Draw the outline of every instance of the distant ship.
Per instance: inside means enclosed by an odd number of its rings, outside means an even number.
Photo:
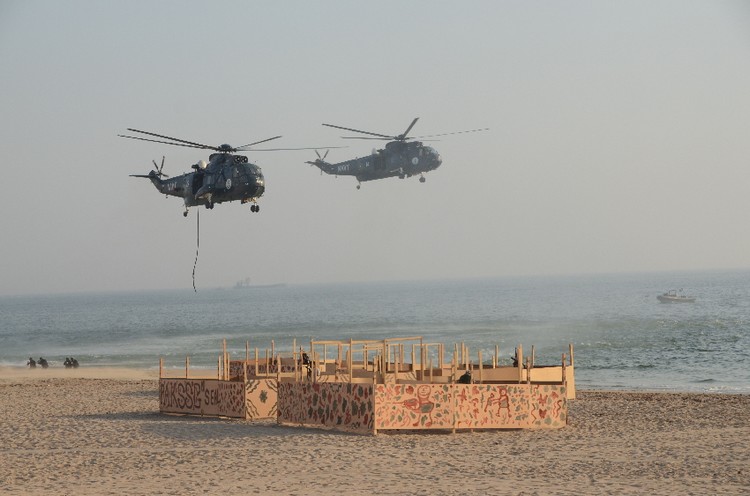
[[[272,288],[285,287],[286,285],[285,283],[281,283],[260,285],[251,284],[251,278],[245,278],[244,280],[240,280],[235,284],[234,289],[263,289]]]
[[[682,293],[683,289],[679,289],[680,293],[675,290],[670,290],[662,294],[657,296],[658,300],[663,303],[690,303],[695,302],[695,297],[687,296]]]

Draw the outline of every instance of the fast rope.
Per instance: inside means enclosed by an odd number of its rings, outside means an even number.
[[[196,209],[196,214],[197,224],[196,222],[197,230],[197,235],[196,252],[193,270],[192,276],[193,280],[193,284],[194,292],[198,293],[197,292],[195,281],[195,272],[197,264],[199,249],[200,230],[199,227],[199,215],[200,209]]]

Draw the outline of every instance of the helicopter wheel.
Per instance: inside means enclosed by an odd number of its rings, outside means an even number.
[[[358,191],[361,187],[361,185],[359,184],[358,185],[357,183],[356,188]]]
[[[187,217],[188,213],[187,209],[186,211],[183,212],[183,216],[186,217]]]
[[[426,180],[426,178],[422,176],[422,177],[419,178],[419,182],[422,183],[424,183]]]

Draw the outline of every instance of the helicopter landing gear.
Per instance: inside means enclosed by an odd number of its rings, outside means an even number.
[[[361,187],[361,185],[359,182],[356,186],[356,188],[358,191]]]
[[[214,207],[214,203],[212,202],[206,202],[205,205],[206,209],[213,209]]]
[[[419,181],[420,183],[424,183],[426,180],[427,179],[423,176],[420,176]]]
[[[186,217],[187,217],[188,213],[188,212],[187,208],[183,213],[183,216]]]
[[[256,204],[252,204],[250,208],[251,212],[256,213],[260,211],[260,206]]]

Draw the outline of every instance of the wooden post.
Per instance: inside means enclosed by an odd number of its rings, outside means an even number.
[[[527,384],[530,384],[531,382],[531,359],[529,356],[526,361],[527,377]]]
[[[433,369],[432,358],[430,358],[429,361],[429,375],[430,383],[433,383]]]
[[[420,367],[422,380],[424,380],[425,370],[426,352],[424,349],[423,337],[420,336],[420,340],[419,345],[421,351],[420,354]]]
[[[571,342],[569,345],[569,365],[572,366],[574,365],[573,345]]]
[[[411,354],[412,370],[415,374],[416,376],[416,369],[417,371],[416,364],[416,344],[413,343],[412,346]]]
[[[228,366],[227,357],[227,350],[226,339],[223,339],[223,366],[222,364],[223,370],[222,379],[226,381],[228,377],[227,364]]]
[[[400,367],[399,362],[399,357],[395,349],[394,350],[394,372],[395,384],[398,384],[399,371]]]
[[[257,346],[255,349],[255,375],[257,379],[259,372],[259,350]]]
[[[353,374],[353,340],[351,337],[349,341],[348,357],[347,366],[348,366],[349,380],[350,384],[352,382]]]
[[[281,383],[280,382],[281,370],[281,357],[279,353],[277,356],[276,354],[276,376],[277,384]]]
[[[185,364],[185,378],[188,379],[189,377],[189,357],[190,356],[186,355]]]
[[[495,353],[493,359],[493,369],[497,367],[498,366],[499,356],[499,347],[496,343],[495,348]]]
[[[532,345],[531,352],[531,366],[533,369],[535,362],[535,345]]]
[[[221,380],[221,370],[222,358],[220,355],[217,360],[217,380]]]
[[[161,379],[163,375],[163,357],[160,357],[159,362],[159,378]]]
[[[246,340],[246,352],[245,361],[248,362],[249,360],[249,340]]]
[[[517,363],[518,371],[518,382],[521,383],[523,374],[522,373],[524,367],[523,354],[522,346],[523,345],[519,344],[516,354]]]
[[[454,372],[453,368],[458,366],[458,359],[459,361],[458,353],[458,343],[453,343],[453,360],[451,360],[451,372]]]
[[[478,350],[479,378],[479,383],[482,384],[483,382],[483,368],[482,353],[482,349]]]

